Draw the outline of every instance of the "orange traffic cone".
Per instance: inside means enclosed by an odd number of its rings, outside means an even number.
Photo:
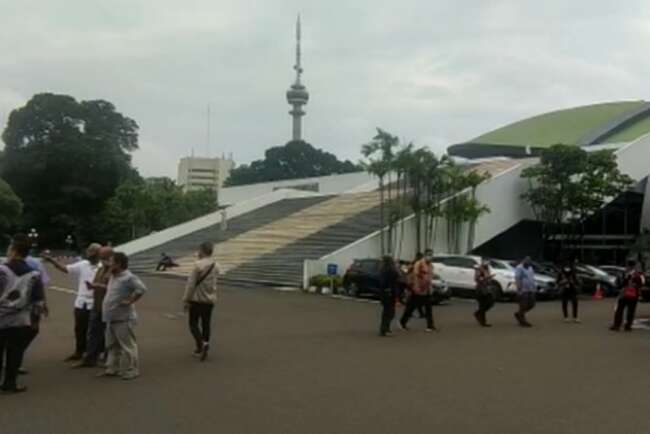
[[[604,296],[601,284],[597,284],[595,294],[594,292],[593,299],[596,300],[601,300],[605,297]]]

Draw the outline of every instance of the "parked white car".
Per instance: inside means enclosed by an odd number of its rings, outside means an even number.
[[[482,261],[481,256],[447,255],[438,255],[433,258],[434,271],[451,287],[461,294],[473,295],[476,289],[475,278],[475,271]],[[488,259],[490,273],[494,275],[493,282],[493,289],[498,298],[512,298],[516,295],[515,268],[506,261],[494,259]],[[557,289],[555,279],[544,275],[536,275],[538,294],[551,297],[556,296]]]

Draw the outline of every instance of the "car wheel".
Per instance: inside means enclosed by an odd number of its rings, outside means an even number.
[[[346,289],[346,292],[348,296],[353,297],[358,297],[360,292],[358,286],[355,282],[351,282]]]

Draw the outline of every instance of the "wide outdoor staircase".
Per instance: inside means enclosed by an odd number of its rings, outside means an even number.
[[[379,199],[377,191],[372,193],[346,194],[331,198],[278,219],[222,241],[215,240],[215,257],[226,273],[224,278],[230,281],[259,283],[282,286],[300,286],[302,281],[302,268],[304,259],[315,259],[347,245],[380,228],[377,208]],[[189,255],[176,260],[181,265],[173,270],[174,274],[187,275],[190,271],[195,258]]]
[[[206,241],[210,241],[217,244],[275,221],[286,217],[300,210],[330,199],[322,196],[304,198],[286,199],[261,207],[255,210],[228,220],[227,229],[223,230],[220,223],[197,231],[185,236],[173,239],[163,244],[137,253],[130,256],[130,268],[134,270],[150,272],[154,271],[163,251],[176,260],[180,258],[189,258],[197,251],[200,244]]]
[[[262,283],[270,285],[296,287],[302,285],[303,273],[303,262],[307,259],[318,259],[325,255],[348,245],[367,235],[380,229],[380,223],[378,207],[377,205],[358,214],[351,216],[297,240],[289,243],[273,251],[253,258],[230,269],[226,275],[226,279],[233,281]]]

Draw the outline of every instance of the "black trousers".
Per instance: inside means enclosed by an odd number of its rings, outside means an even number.
[[[634,321],[636,309],[638,301],[635,297],[634,299],[621,297],[618,300],[615,312],[613,328],[619,329],[622,325],[624,312],[627,308],[627,313],[626,317],[625,328],[626,330],[630,330],[632,325]]]
[[[86,352],[87,346],[87,339],[90,317],[91,310],[84,308],[74,308],[74,320],[75,342],[75,355],[82,356]]]
[[[190,302],[189,313],[189,325],[190,331],[195,340],[197,349],[198,350],[202,349],[204,342],[209,342],[211,333],[211,318],[214,305],[212,304],[204,303]]]
[[[487,293],[477,293],[478,310],[476,311],[476,315],[479,316],[485,320],[485,316],[488,311],[493,307],[495,302],[493,294]]]
[[[105,350],[105,324],[102,320],[102,311],[94,309],[90,312],[89,317],[87,339],[87,349],[85,357],[85,362],[89,364],[96,364],[100,356]]]
[[[568,303],[570,302],[572,306],[572,316],[574,319],[578,317],[578,300],[576,291],[563,291],[561,296],[562,304],[562,309],[564,318],[568,318]]]
[[[28,328],[25,332],[25,336],[24,349],[21,355],[19,362],[19,368],[23,366],[23,361],[26,351],[36,337],[39,333],[39,326],[37,322],[36,325]]]
[[[411,294],[400,322],[402,326],[406,326],[414,311],[421,305],[424,309],[428,328],[434,328],[434,324],[432,310],[431,297],[428,295],[421,295]]]
[[[24,327],[17,327],[0,330],[0,359],[5,359],[5,370],[2,388],[7,389],[11,389],[16,387],[16,381],[21,362],[22,362],[24,352],[28,344],[33,337],[33,330],[28,326]]]
[[[381,316],[380,330],[380,334],[384,335],[390,331],[390,325],[392,321],[395,316],[395,299],[391,291],[383,291],[381,294],[382,311]]]

